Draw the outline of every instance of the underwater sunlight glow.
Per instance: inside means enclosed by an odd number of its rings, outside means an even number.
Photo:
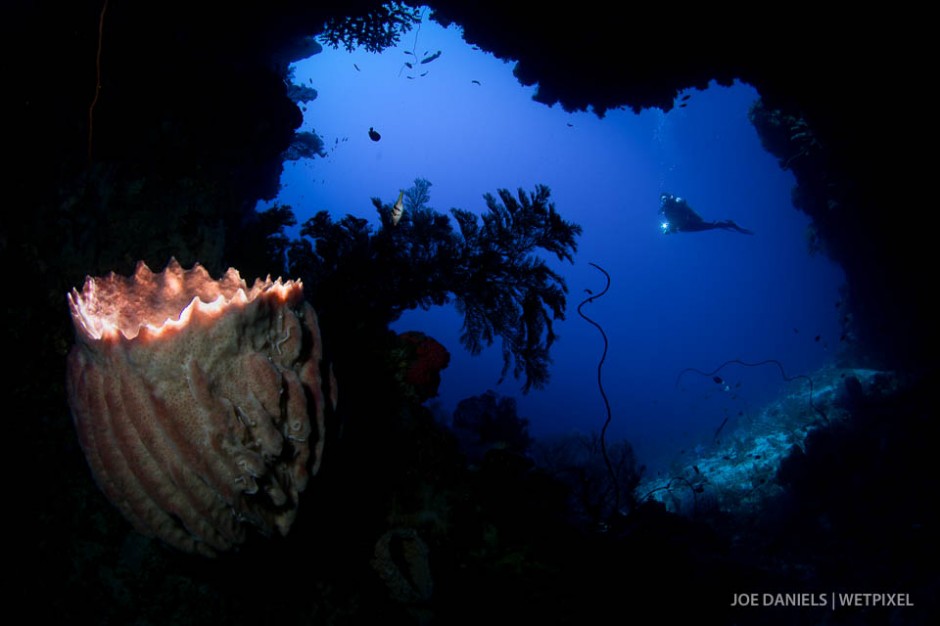
[[[380,54],[327,49],[294,65],[294,83],[316,89],[319,97],[304,104],[304,131],[314,131],[324,140],[325,157],[286,162],[278,204],[291,205],[300,224],[321,209],[338,218],[349,213],[379,223],[370,197],[391,203],[419,177],[432,181],[430,206],[443,213],[453,207],[484,212],[483,194],[547,184],[560,216],[584,227],[574,265],[551,260],[551,267],[563,275],[569,287],[567,319],[557,324],[550,384],[524,395],[511,376],[497,386],[502,364],[498,343],[474,358],[460,346],[461,319],[452,306],[406,313],[393,328],[424,331],[445,345],[453,357],[444,373],[437,410],[448,418],[459,400],[491,390],[517,397],[519,414],[528,419],[533,436],[600,431],[606,413],[597,386],[597,363],[602,347],[596,331],[574,313],[586,290],[598,291],[603,285],[591,261],[611,274],[610,294],[586,307],[589,315],[604,327],[611,343],[603,374],[613,414],[607,441],[630,440],[641,462],[653,469],[670,463],[681,451],[708,444],[717,428],[731,429],[780,395],[803,391],[802,381],[785,382],[775,368],[726,367],[719,386],[710,377],[676,376],[687,367],[709,372],[728,360],[781,362],[789,375],[812,373],[833,360],[839,348],[841,270],[821,255],[811,256],[807,243],[808,218],[791,206],[790,191],[794,181],[762,147],[747,115],[757,92],[743,83],[693,92],[685,105],[669,111],[610,111],[602,120],[590,112],[570,113],[532,101],[533,88],[521,88],[508,64],[463,42],[458,27],[445,29],[427,19],[397,46]],[[660,193],[680,194],[705,220],[730,220],[755,233],[751,236],[722,230],[664,235],[668,225],[658,213]],[[430,58],[417,72],[408,58]]]

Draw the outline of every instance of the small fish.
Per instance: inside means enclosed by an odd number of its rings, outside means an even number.
[[[356,71],[361,71],[358,65],[354,63],[353,66],[354,67]]]
[[[426,71],[419,75],[422,77],[426,76],[426,75],[430,72]]]
[[[721,377],[716,375],[716,376],[713,377],[713,381],[717,384],[719,384],[719,385],[724,383],[724,381]]]
[[[430,63],[438,58],[442,55],[442,51],[439,50],[431,56],[427,56],[420,61],[421,65],[422,64]]]
[[[405,62],[405,66],[409,68],[409,69],[413,69],[413,64],[410,62]]]
[[[415,53],[411,51],[407,50],[406,50],[402,52],[406,53],[404,54],[408,54],[414,56],[415,56]]]
[[[572,123],[568,122],[566,126],[570,128],[574,126]]]
[[[403,192],[401,190],[398,198],[392,209],[391,215],[392,225],[395,226],[397,225],[403,213]]]
[[[692,94],[684,94],[680,99],[681,102],[684,102],[690,99],[691,95]]]
[[[478,85],[481,85],[481,82],[479,80],[473,79],[475,80],[471,80],[471,83]]]
[[[381,139],[381,135],[376,131],[371,126],[368,132],[369,137],[372,141],[377,142]]]
[[[821,337],[820,335],[816,335],[814,339],[814,341],[818,343],[821,339]]]

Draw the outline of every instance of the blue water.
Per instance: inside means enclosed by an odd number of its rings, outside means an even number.
[[[589,112],[569,113],[531,101],[534,88],[522,88],[512,75],[512,66],[465,44],[457,28],[443,29],[426,19],[419,30],[406,35],[398,48],[375,54],[327,50],[295,65],[294,82],[316,88],[320,97],[306,104],[304,130],[313,130],[324,139],[327,156],[286,164],[278,203],[291,204],[300,223],[324,208],[338,218],[348,213],[378,222],[370,197],[390,203],[419,176],[432,182],[430,206],[444,213],[453,207],[483,212],[483,193],[548,184],[560,215],[584,227],[574,265],[552,261],[570,289],[567,320],[557,323],[550,384],[523,396],[520,383],[509,378],[497,387],[502,365],[499,344],[473,358],[459,344],[461,320],[452,307],[407,313],[393,326],[397,330],[420,329],[439,339],[452,353],[434,410],[449,416],[458,401],[490,389],[517,397],[520,415],[529,419],[532,435],[599,431],[607,414],[597,387],[597,364],[603,346],[599,333],[575,314],[580,301],[603,287],[604,277],[587,263],[602,265],[613,278],[609,294],[584,308],[607,332],[611,348],[602,373],[614,417],[607,438],[631,440],[643,464],[661,467],[686,450],[709,440],[726,416],[732,426],[791,388],[775,367],[749,368],[730,366],[721,371],[722,383],[692,373],[676,378],[688,366],[709,372],[730,359],[753,361],[777,358],[789,374],[811,374],[838,354],[841,271],[821,255],[809,255],[806,234],[809,220],[790,205],[792,179],[762,147],[746,115],[757,93],[744,84],[692,92],[684,108],[643,112],[611,111],[602,119]],[[664,236],[660,230],[659,195],[664,191],[683,196],[706,220],[732,219],[756,235],[719,231]],[[442,51],[441,56],[413,70],[405,66],[408,50],[420,57]],[[383,136],[377,143],[367,136],[371,126]]]

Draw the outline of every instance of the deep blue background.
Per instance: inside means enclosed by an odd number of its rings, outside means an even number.
[[[603,376],[614,417],[608,437],[629,439],[646,465],[662,466],[688,448],[707,442],[726,416],[729,430],[744,423],[768,402],[803,383],[785,383],[776,368],[727,367],[720,373],[729,388],[692,373],[676,378],[686,366],[710,371],[729,359],[780,360],[789,375],[810,374],[837,355],[840,333],[839,289],[843,273],[823,257],[809,255],[806,234],[809,220],[793,208],[789,198],[793,180],[761,146],[746,114],[757,93],[745,84],[691,92],[686,106],[667,113],[614,111],[601,120],[592,113],[569,113],[531,101],[532,89],[522,88],[512,75],[512,65],[470,48],[458,33],[425,20],[420,29],[407,34],[399,47],[379,54],[327,50],[296,65],[295,82],[318,89],[319,97],[306,105],[304,128],[323,136],[328,157],[287,163],[278,202],[292,205],[300,223],[324,208],[338,218],[349,213],[379,222],[370,197],[390,203],[419,176],[432,181],[431,206],[443,213],[454,207],[483,212],[483,193],[546,184],[561,215],[585,228],[574,266],[553,261],[570,288],[567,320],[557,324],[550,385],[523,396],[516,380],[496,386],[502,364],[498,345],[473,358],[458,344],[461,320],[452,307],[407,313],[394,328],[424,330],[446,345],[453,355],[450,367],[444,371],[438,410],[448,416],[460,399],[492,389],[518,398],[520,414],[530,420],[532,435],[599,431],[606,414],[596,384],[596,368],[603,344],[596,330],[575,314],[586,288],[598,292],[604,277],[587,263],[601,264],[613,277],[610,293],[584,309],[606,329],[611,345]],[[664,236],[659,229],[658,198],[663,190],[683,196],[706,220],[731,219],[756,233],[753,237],[722,231]],[[420,57],[442,50],[438,59],[409,70],[407,49]],[[381,142],[368,139],[370,126],[382,134]]]

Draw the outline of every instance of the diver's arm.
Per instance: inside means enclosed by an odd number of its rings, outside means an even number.
[[[691,220],[675,230],[682,232],[698,232],[721,228],[720,224],[713,222],[709,222],[700,219],[696,220]]]

